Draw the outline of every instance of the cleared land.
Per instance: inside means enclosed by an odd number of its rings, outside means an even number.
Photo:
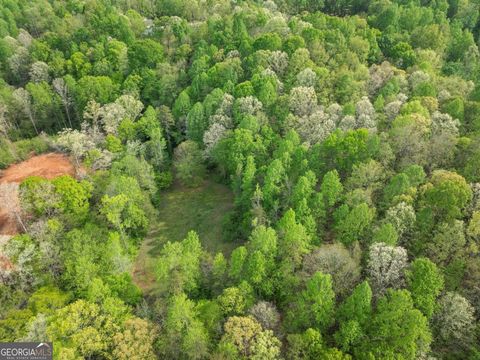
[[[31,157],[31,158],[25,161],[12,165],[0,173],[0,235],[15,235],[18,231],[18,226],[15,213],[19,212],[18,193],[18,185],[26,178],[30,176],[39,176],[44,178],[51,179],[63,175],[75,175],[75,169],[69,158],[66,155],[57,153],[49,153]]]
[[[134,266],[133,272],[134,282],[148,295],[155,291],[155,263],[164,244],[168,241],[181,241],[191,229],[198,233],[204,249],[211,253],[222,252],[227,255],[233,250],[234,244],[223,241],[222,232],[222,225],[226,214],[233,208],[233,195],[228,187],[207,180],[203,185],[197,188],[187,188],[177,184],[162,194],[161,203],[156,221],[151,222],[150,232],[143,242]]]
[[[12,165],[0,173],[0,183],[11,182],[19,183],[29,176],[39,176],[44,178],[51,179],[66,174],[74,176],[75,172],[74,166],[66,155],[57,153],[49,153],[31,157],[30,159]]]

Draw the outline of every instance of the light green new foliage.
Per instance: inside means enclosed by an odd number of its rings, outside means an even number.
[[[222,287],[226,277],[228,264],[227,261],[224,256],[222,252],[218,252],[215,256],[213,260],[212,269],[212,276],[213,280],[216,284],[218,287]]]
[[[130,230],[134,231],[139,230],[146,229],[148,225],[148,220],[143,210],[141,209],[124,194],[120,194],[112,197],[106,195],[101,199],[102,206],[100,211],[112,225],[123,234],[126,231]]]
[[[266,172],[263,189],[262,189],[264,196],[264,202],[267,208],[271,209],[274,208],[276,203],[278,203],[278,198],[281,192],[281,186],[285,176],[285,170],[280,160],[276,159],[270,163]]]
[[[276,256],[277,252],[277,236],[275,230],[269,227],[268,228],[262,225],[255,228],[252,233],[249,239],[249,248],[253,250],[260,251],[270,262],[274,260]]]
[[[306,289],[301,292],[298,296],[295,310],[288,314],[291,323],[295,329],[306,329],[310,327],[321,329],[326,329],[332,322],[334,313],[335,301],[335,294],[332,288],[332,280],[330,275],[317,272],[310,279],[306,285]]]
[[[172,111],[172,112],[176,119],[178,119],[182,117],[187,115],[191,108],[191,101],[189,96],[187,92],[183,90],[177,98],[173,106]]]
[[[152,196],[156,191],[155,177],[154,170],[151,164],[146,161],[143,157],[141,158],[128,153],[118,161],[114,162],[112,166],[112,175],[119,178],[128,177],[135,179],[142,190],[146,191]],[[132,189],[125,192],[129,197],[131,197],[128,193],[134,190],[135,184],[131,184]],[[130,182],[133,180],[127,180]]]
[[[443,275],[433,262],[426,258],[416,258],[410,266],[410,269],[406,271],[407,286],[411,293],[415,305],[427,318],[431,318],[436,305],[436,299],[442,290],[444,285]]]
[[[254,285],[257,286],[261,285],[267,275],[266,262],[265,256],[261,252],[257,250],[250,255],[247,263],[246,274],[247,279]]]
[[[287,354],[287,358],[292,360],[302,358],[310,360],[319,359],[323,352],[324,346],[322,336],[320,332],[315,329],[309,328],[304,332],[300,334],[288,334],[287,340],[289,345]]]
[[[197,143],[191,140],[187,140],[179,145],[175,150],[174,155],[174,167],[176,171],[176,175],[185,186],[191,186],[193,187],[201,185],[205,172],[202,153]]]
[[[240,281],[244,270],[244,266],[248,252],[244,246],[240,246],[233,250],[231,255],[229,272],[229,276],[232,280],[236,281]]]
[[[308,176],[301,176],[298,180],[293,190],[291,197],[291,201],[294,206],[298,209],[302,200],[305,199],[310,199],[311,196],[314,190],[315,183],[312,183]]]
[[[47,329],[47,336],[52,339],[57,349],[57,354],[61,354],[68,349],[78,357],[102,357],[111,352],[112,339],[114,334],[120,330],[121,326],[128,315],[128,308],[118,300],[113,298],[107,298],[103,304],[97,304],[88,302],[84,300],[79,300],[61,309],[57,310],[51,319]],[[61,355],[57,359],[62,359]]]
[[[327,172],[324,177],[321,186],[321,191],[323,195],[326,204],[328,208],[332,207],[339,201],[341,196],[343,192],[343,186],[340,181],[339,175],[336,169],[331,171]]]
[[[381,242],[385,243],[389,245],[396,245],[396,244],[398,240],[398,235],[396,230],[394,226],[390,223],[384,223],[378,228],[374,231],[372,239],[372,242]]]
[[[93,188],[91,183],[87,181],[79,182],[67,175],[56,178],[51,182],[55,187],[55,192],[60,195],[60,208],[65,212],[80,218],[87,214],[89,207],[89,200]]]
[[[271,330],[266,330],[258,334],[252,347],[252,355],[250,358],[253,360],[280,360],[281,356],[280,352],[281,344],[280,339],[276,338]]]
[[[449,220],[460,217],[464,208],[472,198],[472,192],[470,187],[464,178],[457,173],[444,170],[437,170],[433,172],[430,182],[425,190],[423,199],[427,208],[431,208],[434,214],[442,219]]]
[[[253,290],[249,283],[242,281],[238,286],[234,287],[225,288],[222,293],[218,298],[218,302],[225,316],[238,315],[243,314],[247,309],[253,305],[254,296],[253,295]]]
[[[356,286],[352,293],[339,307],[337,313],[337,318],[341,321],[353,320],[357,321],[360,325],[364,326],[370,317],[372,311],[372,307],[371,303],[372,299],[372,291],[367,281],[365,281],[360,284]]]
[[[23,209],[28,213],[38,215],[51,214],[58,210],[60,206],[59,202],[60,200],[59,196],[55,191],[53,184],[47,180],[36,176],[29,176],[20,184],[19,191],[19,195]]]
[[[0,0],[0,341],[54,341],[55,360],[359,360],[480,359],[480,0]],[[75,175],[65,165],[73,160]]]
[[[202,250],[198,236],[194,231],[190,231],[185,239],[180,242],[168,242],[164,247],[158,260],[156,271],[157,278],[162,292],[169,294],[178,294],[182,292],[193,293],[197,290],[198,282],[198,278],[200,274],[200,258]]]
[[[336,314],[340,325],[340,329],[335,335],[335,340],[342,349],[346,351],[357,344],[365,334],[365,328],[371,316],[372,310],[372,291],[367,281],[365,281],[356,286],[352,293],[339,307]]]
[[[153,346],[155,342],[157,335],[156,327],[148,321],[140,318],[133,317],[127,320],[124,325],[125,329],[123,331],[116,334],[113,339],[114,344],[113,355],[115,359],[122,360],[154,360],[157,358],[154,352]]]
[[[192,107],[187,116],[186,132],[189,139],[197,142],[201,144],[203,139],[203,134],[206,128],[207,124],[205,120],[203,105],[199,102]]]
[[[350,360],[351,356],[342,352],[336,348],[329,348],[322,337],[321,333],[316,329],[310,328],[300,334],[289,334],[287,338],[288,342],[288,349],[285,357],[289,360],[295,360],[299,359],[310,360],[324,359],[329,360]]]
[[[277,233],[279,234],[278,249],[278,253],[283,262],[284,261],[294,267],[299,266],[302,260],[303,256],[309,252],[311,239],[304,226],[297,222],[295,212],[291,209],[289,209],[278,223],[278,229]]]
[[[337,226],[336,229],[338,236],[338,240],[342,242],[345,246],[351,245],[355,241],[362,240],[364,236],[369,229],[375,215],[375,209],[369,207],[366,203],[362,203],[351,210]]]
[[[368,340],[361,343],[359,347],[359,354],[365,354],[369,353],[373,355],[377,358],[391,358],[400,357],[406,360],[411,360],[416,359],[419,355],[428,351],[432,338],[428,325],[427,319],[419,310],[415,309],[411,294],[406,290],[391,290],[390,288],[385,296],[379,299],[377,305],[376,310],[371,320],[368,324],[367,334]]]
[[[361,339],[364,334],[363,330],[359,324],[356,320],[350,320],[345,322],[340,323],[339,330],[335,333],[334,337],[336,342],[343,351],[349,351]]]
[[[197,318],[198,314],[195,308],[195,303],[184,294],[180,292],[179,294],[173,296],[170,300],[162,330],[164,335],[160,337],[159,343],[160,351],[164,358],[173,358],[202,359],[207,355],[208,349],[208,334],[202,322]]]
[[[246,202],[250,200],[249,196],[251,196],[254,190],[255,186],[254,182],[255,180],[256,167],[254,157],[249,155],[246,160],[245,168],[243,172],[242,177],[241,189],[244,197]]]

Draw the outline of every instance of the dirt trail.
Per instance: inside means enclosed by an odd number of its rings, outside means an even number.
[[[18,193],[18,185],[26,178],[30,176],[38,176],[49,179],[68,174],[74,176],[75,174],[75,168],[67,156],[63,154],[53,153],[49,153],[31,157],[30,159],[13,165],[3,171],[0,171],[0,235],[13,235],[19,232],[16,216],[19,212]]]

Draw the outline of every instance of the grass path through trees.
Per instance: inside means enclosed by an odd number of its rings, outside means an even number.
[[[182,241],[190,230],[195,230],[199,235],[204,249],[214,254],[220,250],[227,257],[233,249],[235,244],[222,241],[222,227],[224,219],[233,206],[233,194],[226,186],[207,180],[203,185],[195,188],[188,188],[176,183],[173,187],[162,194],[161,205],[158,210],[158,216],[156,220],[152,220],[149,233],[142,244],[133,268],[133,274],[134,282],[148,295],[155,291],[155,264],[162,248],[167,241]]]

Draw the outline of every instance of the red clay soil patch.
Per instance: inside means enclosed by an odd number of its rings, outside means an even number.
[[[5,170],[0,172],[0,235],[15,235],[19,231],[16,216],[19,212],[18,195],[18,184],[26,178],[30,176],[39,176],[44,178],[51,179],[63,175],[75,176],[75,169],[68,157],[64,154],[52,153],[39,155],[19,163],[11,166]]]
[[[29,176],[38,176],[49,179],[68,174],[69,175],[74,176],[75,172],[74,166],[66,155],[55,153],[50,153],[48,154],[38,155],[20,163],[11,166],[2,172],[0,174],[0,183],[9,182],[14,182],[19,183]]]
[[[17,221],[14,214],[10,214],[7,210],[3,208],[3,205],[0,205],[0,236],[3,235],[14,235],[18,232],[18,228]],[[5,196],[9,196],[11,195],[7,195]]]

